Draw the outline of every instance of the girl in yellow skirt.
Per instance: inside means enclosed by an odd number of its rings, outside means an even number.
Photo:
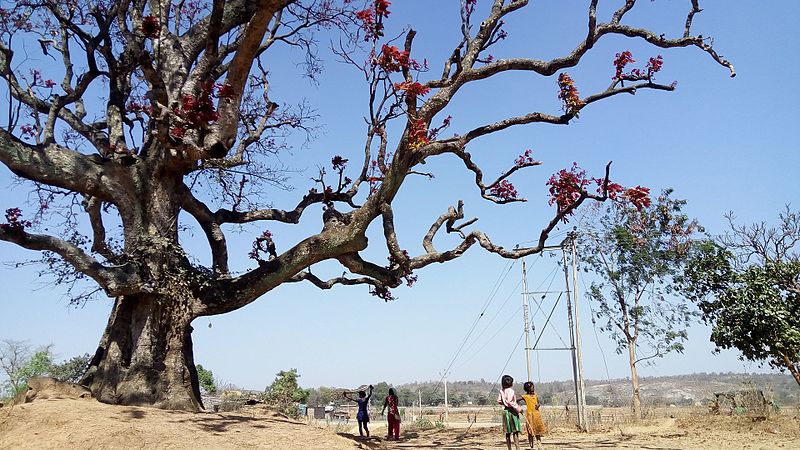
[[[508,450],[511,450],[511,437],[513,437],[516,450],[519,450],[519,435],[521,428],[519,416],[521,409],[517,402],[513,388],[513,378],[509,375],[503,375],[501,382],[502,388],[499,393],[497,403],[503,406],[503,422]]]
[[[526,426],[530,448],[534,449],[534,437],[535,435],[536,448],[541,450],[541,436],[547,432],[539,410],[540,404],[532,382],[528,381],[523,386],[526,393],[521,395],[526,405]]]

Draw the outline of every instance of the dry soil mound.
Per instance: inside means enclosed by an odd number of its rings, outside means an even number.
[[[228,413],[193,413],[169,411],[142,407],[107,406],[92,399],[46,399],[0,409],[0,449],[38,449],[49,448],[110,449],[114,448],[181,449],[197,448],[224,449],[256,448],[261,449],[314,449],[351,450],[359,447],[353,442],[329,432],[273,415],[255,416],[250,414]]]

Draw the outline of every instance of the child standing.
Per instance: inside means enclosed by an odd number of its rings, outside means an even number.
[[[513,437],[516,450],[519,450],[519,433],[521,430],[519,415],[521,409],[517,403],[513,387],[513,378],[509,375],[503,375],[501,382],[502,388],[499,393],[497,403],[503,406],[503,422],[508,450],[511,450],[511,437]]]
[[[535,392],[535,387],[533,383],[529,381],[524,384],[525,393],[522,397],[526,405],[526,427],[530,448],[534,449],[534,436],[537,450],[542,448],[541,441],[541,436],[547,432],[541,416],[538,396]]]
[[[348,396],[347,392],[343,392],[343,396],[349,400],[357,402],[358,406],[357,419],[359,429],[359,433],[362,438],[366,432],[366,437],[370,437],[370,433],[368,428],[369,418],[367,407],[373,391],[373,386],[369,384],[368,391],[369,389],[369,394],[362,390],[358,392],[359,399],[354,399]]]

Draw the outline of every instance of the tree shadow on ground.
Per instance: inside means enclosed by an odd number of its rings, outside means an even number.
[[[246,416],[225,414],[226,415],[210,414],[198,414],[191,417],[178,419],[177,422],[194,425],[203,430],[209,432],[217,432],[219,433],[229,431],[232,426],[245,424],[249,427],[256,428],[267,428],[266,423],[272,422],[295,423],[293,422],[278,419]]]

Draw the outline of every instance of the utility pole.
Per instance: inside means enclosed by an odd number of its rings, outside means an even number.
[[[525,340],[525,346],[527,366],[527,381],[531,381],[532,379],[531,352],[530,354],[531,349],[529,333],[529,314],[528,295],[526,275],[526,263],[523,257],[522,262],[522,291],[524,328]]]
[[[587,429],[585,393],[585,388],[582,363],[582,353],[581,348],[582,342],[580,332],[580,317],[579,312],[580,296],[578,295],[577,264],[577,259],[576,242],[577,234],[573,232],[571,241],[572,253],[572,264],[573,286],[575,309],[575,340],[577,363],[577,377],[579,392],[578,400],[579,406],[578,411],[578,423],[581,430],[586,431]]]
[[[444,381],[444,401],[445,407],[444,414],[445,422],[449,421],[448,420],[448,400],[447,379],[447,372],[443,375]]]
[[[577,304],[577,298],[574,293],[576,289],[570,290],[570,279],[569,268],[567,262],[566,245],[571,242],[574,246],[574,234],[570,233],[562,244],[562,260],[564,269],[566,288],[566,296],[570,342],[570,348],[572,356],[574,384],[578,422],[578,426],[582,431],[586,431],[585,413],[584,409],[585,403],[585,399],[582,387],[583,383],[581,370],[583,365],[579,361],[579,355],[576,351],[580,344],[576,345],[576,338],[579,339],[579,334],[576,336],[575,324],[573,320],[572,303],[573,298]]]
[[[421,390],[422,389],[418,388],[418,392],[419,408],[419,417],[421,418],[423,414],[422,413],[422,407],[421,394]]]

